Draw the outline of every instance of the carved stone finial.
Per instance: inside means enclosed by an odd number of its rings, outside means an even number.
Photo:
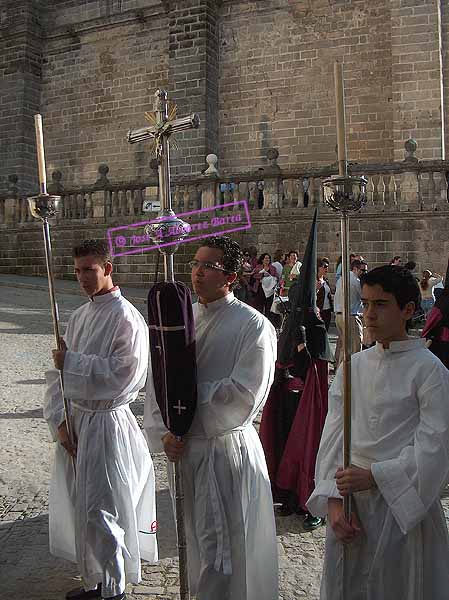
[[[417,149],[418,145],[415,139],[410,138],[405,142],[404,147],[406,151],[406,155],[404,161],[405,162],[418,162],[418,160],[414,155]]]
[[[52,181],[50,185],[48,187],[48,191],[52,194],[60,194],[64,191],[64,187],[62,183],[62,175],[61,171],[57,170],[56,170],[52,172]]]
[[[219,174],[217,169],[216,166],[218,162],[218,156],[212,153],[206,156],[206,161],[209,166],[208,167],[203,174],[208,175],[217,175]]]
[[[107,187],[110,183],[107,177],[108,171],[109,173],[109,168],[107,164],[103,163],[99,165],[98,170],[99,176],[95,183],[95,186],[100,188],[103,187]]]
[[[279,156],[279,151],[275,148],[269,148],[266,153],[267,158],[269,161],[269,170],[278,172],[280,169],[279,165],[277,164],[277,160]]]

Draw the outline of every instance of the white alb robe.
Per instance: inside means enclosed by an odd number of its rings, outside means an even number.
[[[101,581],[103,598],[121,594],[128,582],[138,583],[141,579],[140,557],[152,562],[157,561],[154,468],[145,439],[129,406],[145,383],[148,359],[148,336],[146,323],[138,310],[116,290],[96,297],[75,311],[69,321],[65,339],[68,348],[63,371],[65,395],[71,401],[73,426],[78,442],[75,483],[70,457],[61,445],[57,444],[50,493],[49,519],[50,551],[55,555],[78,563],[85,589],[93,589]],[[65,420],[57,370],[46,372],[47,384],[44,413],[53,437],[57,442],[57,427]]]
[[[189,577],[192,594],[199,600],[278,600],[278,566],[276,533],[270,484],[263,450],[252,422],[266,400],[273,379],[276,354],[276,338],[274,329],[267,319],[255,310],[238,300],[231,294],[205,306],[197,303],[193,306],[196,331],[198,379],[198,406],[191,429],[185,438],[186,450],[181,464],[185,491],[185,508]],[[167,432],[155,399],[152,377],[148,376],[144,426],[152,451],[163,451],[161,437]]]
[[[390,349],[384,349],[381,344],[352,356],[352,464],[364,468],[371,468],[378,489],[355,493],[353,497],[364,533],[348,546],[350,591],[344,600],[447,600],[449,592],[449,542],[447,529],[439,497],[442,486],[447,482],[449,474],[449,373],[442,364],[425,346],[425,340],[411,339],[390,344]],[[318,516],[326,516],[328,498],[340,498],[334,478],[337,468],[342,465],[342,434],[343,428],[342,371],[341,367],[330,389],[328,413],[317,458],[316,487],[308,502],[309,511]],[[342,600],[342,545],[329,525],[327,531],[324,569],[320,600]]]

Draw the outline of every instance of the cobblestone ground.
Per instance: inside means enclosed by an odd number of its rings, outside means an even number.
[[[9,600],[62,600],[66,591],[77,585],[77,570],[75,565],[50,555],[48,545],[48,486],[51,470],[53,449],[42,414],[42,400],[44,385],[43,372],[51,366],[52,329],[48,306],[48,295],[43,291],[0,287],[0,360],[2,366],[0,380],[0,576],[3,596]],[[303,532],[301,519],[295,515],[277,520],[277,528],[280,569],[280,600],[316,600],[319,595],[319,580],[322,563],[325,527],[310,533]],[[175,532],[165,471],[165,458],[161,455],[154,455],[156,472],[160,562],[156,565],[143,565],[144,578],[140,585],[129,587],[128,597],[134,600],[149,598],[173,600],[178,597],[178,576]],[[70,295],[59,295],[60,313],[63,330],[71,312],[84,301],[81,297]],[[143,413],[143,396],[132,405],[137,418],[141,420]],[[445,512],[449,515],[449,501],[444,498]]]

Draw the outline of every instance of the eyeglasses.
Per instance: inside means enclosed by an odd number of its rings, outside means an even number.
[[[197,260],[193,260],[188,263],[191,269],[192,270],[197,269],[201,267],[203,270],[208,271],[217,271],[226,272],[226,271],[223,266],[214,263],[201,261]]]
[[[320,266],[323,268],[329,268],[329,264],[328,264],[325,263]]]

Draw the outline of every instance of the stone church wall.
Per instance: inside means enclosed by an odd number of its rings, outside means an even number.
[[[335,124],[332,67],[335,58],[343,59],[345,70],[349,157],[356,162],[401,161],[404,141],[413,136],[419,143],[418,159],[443,159],[442,126],[445,106],[447,132],[449,109],[449,9],[446,1],[427,0],[59,0],[55,3],[43,0],[0,1],[0,195],[6,188],[9,175],[18,175],[20,194],[36,190],[36,166],[32,115],[38,110],[43,113],[49,176],[57,168],[67,185],[92,184],[100,162],[107,162],[116,180],[134,180],[148,175],[151,152],[149,143],[130,147],[126,141],[127,128],[145,125],[144,112],[151,108],[153,90],[166,85],[181,114],[199,112],[203,127],[179,136],[179,150],[173,153],[173,175],[197,175],[205,166],[204,158],[209,151],[218,154],[221,173],[241,172],[267,166],[267,149],[278,148],[280,168],[284,170],[331,164],[335,159]]]

